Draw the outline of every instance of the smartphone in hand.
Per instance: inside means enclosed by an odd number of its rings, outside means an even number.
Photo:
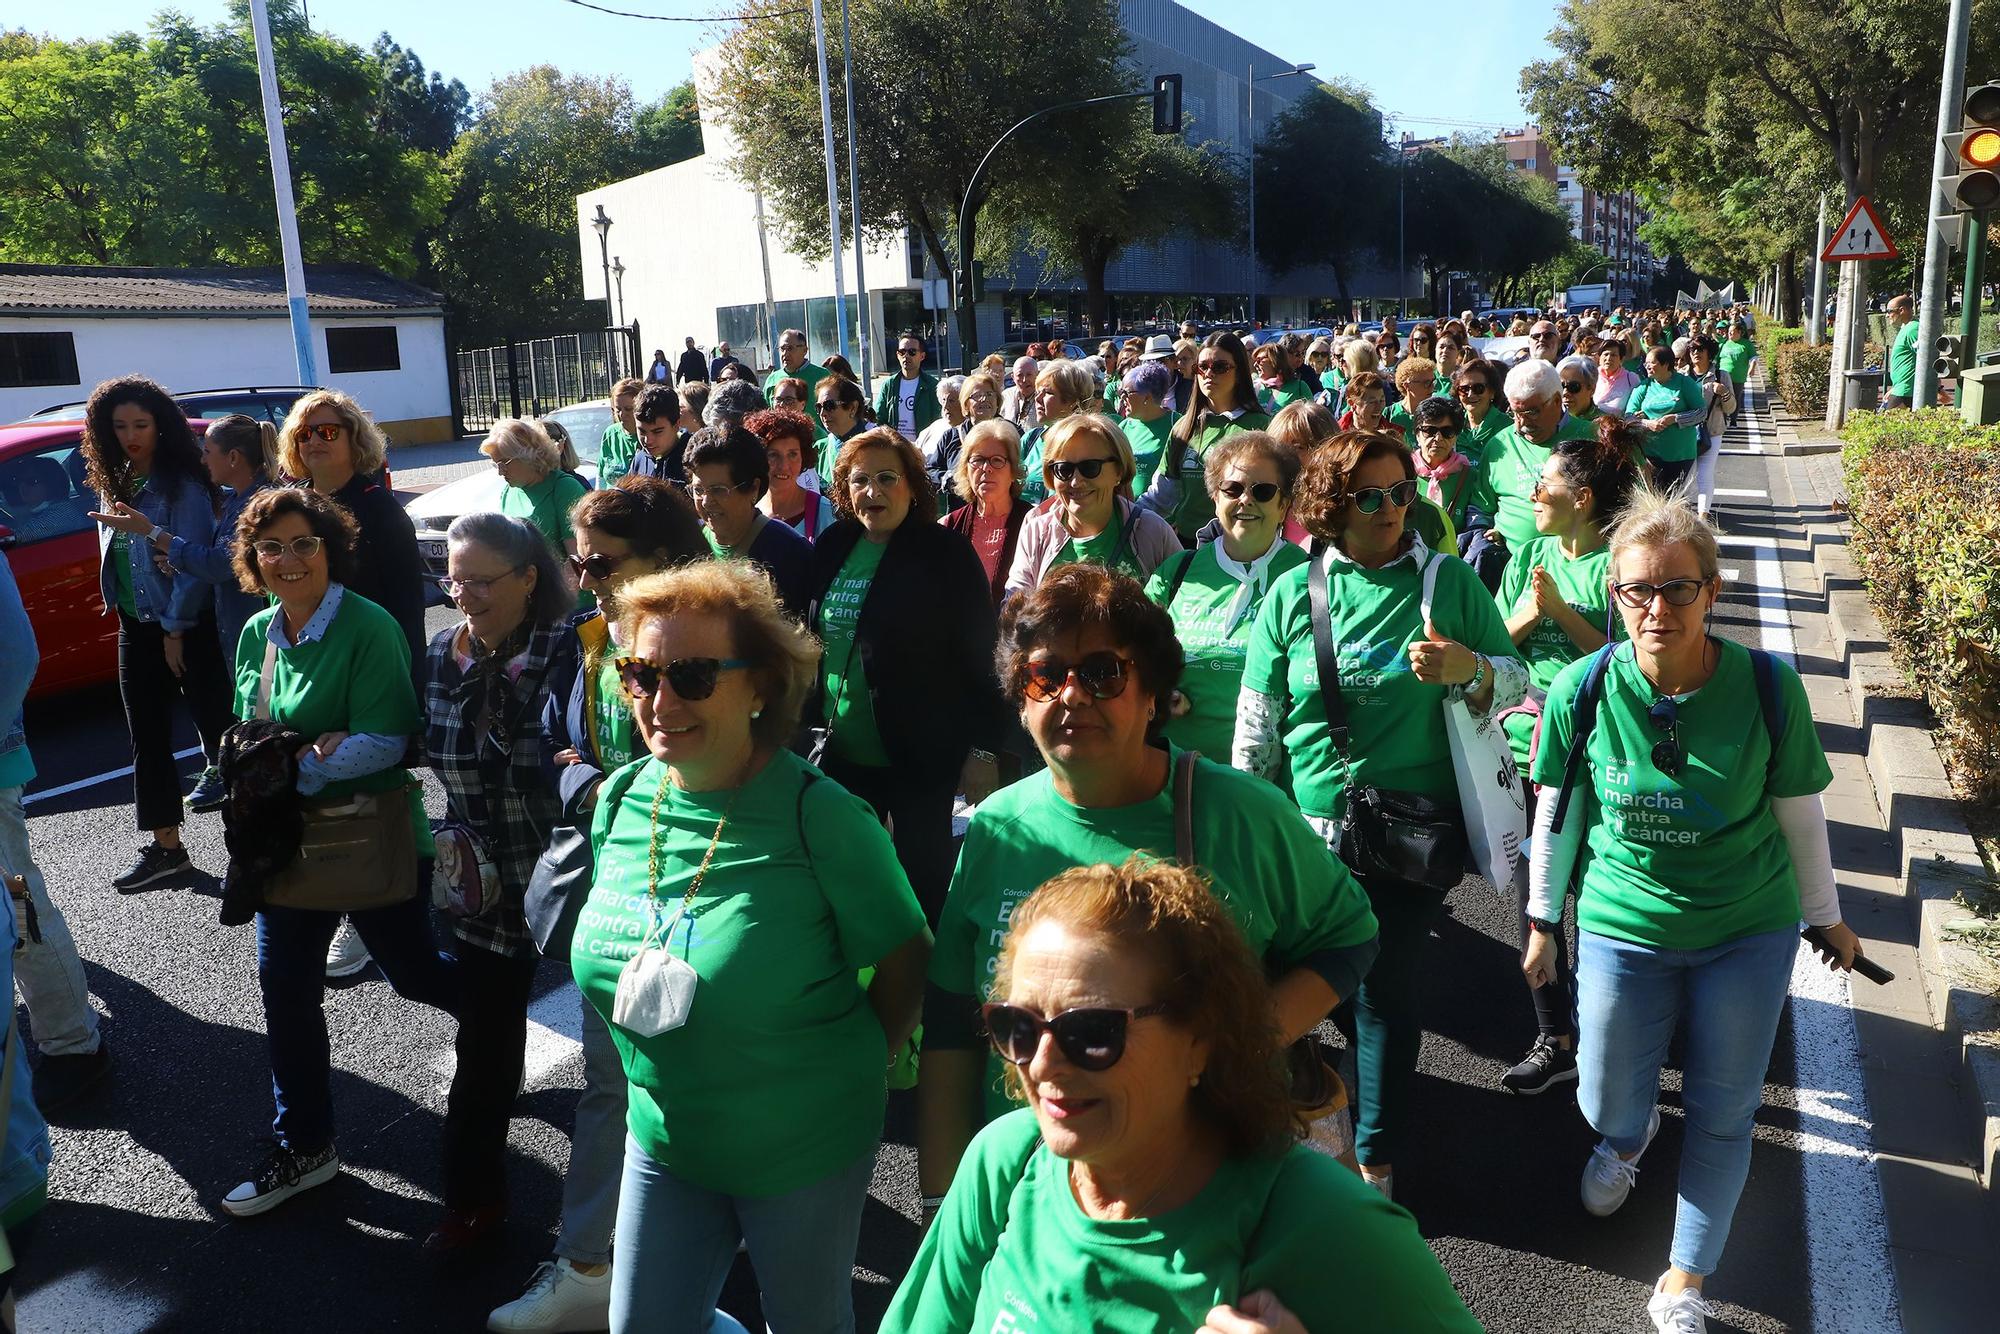
[[[1894,979],[1894,974],[1860,953],[1856,953],[1851,971],[1878,985],[1886,984]],[[1816,952],[1829,961],[1837,960],[1838,954],[1827,941],[1821,929],[1808,926],[1801,933],[1801,938],[1814,948]]]

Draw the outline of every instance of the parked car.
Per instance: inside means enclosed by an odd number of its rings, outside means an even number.
[[[506,484],[496,470],[481,460],[480,468],[418,496],[404,506],[415,528],[419,548],[432,575],[442,578],[446,573],[446,533],[454,520],[465,514],[499,511]],[[609,399],[597,399],[570,405],[552,411],[540,419],[560,423],[568,433],[579,458],[578,474],[594,488],[601,439],[614,414]]]
[[[80,449],[81,421],[47,420],[0,426],[0,541],[20,589],[40,651],[40,665],[28,697],[32,699],[117,680],[117,619],[107,615],[99,592],[98,526],[88,517],[99,501],[85,481],[85,461]],[[190,422],[197,436],[206,432],[207,420]]]
[[[246,387],[193,391],[173,396],[190,418],[199,417],[214,420],[233,414],[241,414],[282,424],[297,400],[312,389],[300,386]],[[84,418],[86,402],[57,404],[41,410],[24,420],[31,422],[49,420],[80,421]]]

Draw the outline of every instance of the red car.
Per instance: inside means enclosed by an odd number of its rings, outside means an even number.
[[[40,666],[27,698],[34,699],[116,679],[118,622],[105,614],[99,586],[98,526],[87,516],[97,505],[97,496],[86,484],[84,459],[80,450],[81,422],[28,422],[0,427],[0,539],[22,595],[40,649]],[[191,422],[197,436],[205,432],[207,421]]]

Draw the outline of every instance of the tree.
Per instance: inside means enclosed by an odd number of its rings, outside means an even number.
[[[1382,115],[1358,86],[1334,80],[1292,103],[1272,120],[1255,156],[1259,196],[1284,206],[1267,209],[1260,219],[1256,240],[1258,259],[1279,275],[1318,263],[1332,268],[1339,303],[1349,305],[1349,270],[1362,256],[1379,248],[1380,237],[1394,224],[1386,209],[1394,195],[1394,159],[1384,139]]]
[[[994,141],[1015,123],[1055,101],[1123,91],[1133,86],[1124,64],[1128,52],[1116,0],[1041,0],[1035,5],[989,5],[976,0],[854,0],[851,4],[863,234],[877,240],[912,227],[940,273],[953,273],[957,254],[957,224],[978,164]],[[753,0],[747,20],[724,43],[715,95],[720,114],[744,148],[735,168],[746,182],[760,185],[790,247],[823,257],[830,249],[815,49],[810,18],[793,0]],[[971,251],[1004,263],[1008,256],[980,251],[981,224],[1006,240],[1029,218],[1028,203],[1062,167],[1061,156],[1075,141],[1045,122],[1010,141],[996,158],[973,204]],[[977,341],[969,293],[961,293],[956,322],[970,354]],[[837,30],[828,32],[830,78],[840,87],[846,61]],[[848,160],[844,117],[834,116],[835,156],[843,171]],[[844,237],[855,227],[844,190],[840,202]],[[1108,140],[1087,161],[1103,166]]]
[[[1533,269],[1564,252],[1569,241],[1569,219],[1548,182],[1511,169],[1499,144],[1456,143],[1409,154],[1403,164],[1403,250],[1427,271],[1435,304],[1444,274],[1457,270],[1477,274],[1500,298]],[[1393,255],[1397,248],[1393,216],[1376,248]]]
[[[651,170],[700,155],[703,151],[697,99],[692,81],[685,81],[666,92],[658,101],[639,108],[634,116],[635,154],[642,170]]]
[[[470,122],[470,96],[462,82],[431,72],[427,73],[419,56],[401,47],[385,32],[377,36],[371,52],[380,73],[373,126],[378,133],[393,137],[408,146],[442,158]]]

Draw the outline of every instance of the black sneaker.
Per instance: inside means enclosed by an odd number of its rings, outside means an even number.
[[[36,1104],[45,1116],[56,1112],[83,1096],[108,1072],[111,1061],[109,1047],[101,1041],[98,1050],[91,1053],[43,1056],[33,1076],[33,1091]]]
[[[1501,1077],[1502,1086],[1518,1095],[1538,1095],[1558,1083],[1577,1080],[1578,1074],[1574,1051],[1561,1049],[1548,1035],[1539,1035],[1524,1058]]]
[[[184,847],[168,849],[153,841],[144,849],[130,868],[112,881],[113,886],[119,893],[132,893],[154,883],[192,870],[192,862]]]
[[[225,804],[227,792],[218,767],[212,765],[205,768],[195,786],[185,797],[186,804],[191,811],[200,813],[218,810]]]
[[[249,1217],[268,1211],[298,1193],[332,1180],[339,1173],[339,1161],[332,1145],[315,1153],[301,1154],[274,1144],[268,1156],[251,1177],[229,1192],[219,1204],[222,1209],[234,1217]]]

